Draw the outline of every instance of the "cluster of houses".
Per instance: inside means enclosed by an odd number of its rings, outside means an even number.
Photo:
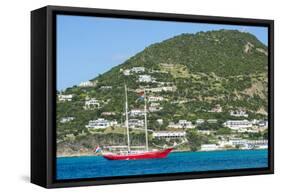
[[[119,70],[126,76],[135,75],[137,78],[137,82],[142,83],[158,83],[152,85],[158,85],[151,88],[146,88],[148,105],[148,112],[157,112],[163,110],[162,101],[166,101],[167,99],[160,95],[161,92],[174,92],[178,89],[172,82],[157,82],[155,78],[148,73],[163,73],[162,71],[156,70],[148,70],[144,67],[133,67],[129,69]],[[267,128],[268,124],[267,120],[246,120],[249,116],[247,112],[241,108],[237,110],[230,110],[229,115],[233,117],[232,120],[226,120],[221,126],[231,129],[234,132],[239,132],[243,133],[246,132],[255,133]],[[184,138],[186,137],[186,129],[192,129],[204,123],[214,124],[219,122],[217,119],[199,119],[194,122],[186,120],[179,120],[176,122],[168,122],[167,131],[156,131],[152,130],[152,138],[167,138],[171,139]],[[227,140],[221,140],[216,144],[205,144],[201,145],[201,151],[208,151],[224,149],[229,147],[231,148],[239,146],[243,149],[264,148],[267,146],[267,140],[262,140],[252,141],[252,140],[232,138]],[[109,127],[119,126],[124,127],[124,123],[118,124],[117,120],[109,120],[110,116],[116,116],[116,112],[101,112],[101,118],[95,120],[91,120],[84,126],[88,129],[105,129]],[[144,129],[144,120],[139,117],[144,117],[145,113],[143,109],[131,109],[129,112],[130,119],[128,121],[129,128],[136,129]],[[100,109],[106,102],[93,98],[86,97],[83,108],[86,110]],[[59,102],[70,102],[74,99],[72,94],[58,94],[57,98]],[[86,81],[80,83],[77,87],[97,87],[97,81]],[[219,113],[223,112],[223,110],[219,103],[207,112]],[[73,121],[75,117],[64,117],[60,119],[60,123],[67,123]],[[204,130],[198,130],[198,133],[208,135],[213,133],[212,129],[208,129]],[[98,88],[101,90],[111,90],[113,86],[105,85]],[[186,103],[186,100],[171,101],[172,104],[179,104]],[[166,68],[172,68],[173,64],[160,64]],[[160,118],[156,120],[159,125],[163,125],[163,119]],[[143,89],[135,89],[137,93],[142,92]]]
[[[118,124],[119,123],[115,120],[110,121],[103,118],[99,118],[96,120],[90,120],[88,124],[85,127],[89,129],[103,129],[114,126]]]
[[[258,140],[251,140],[239,138],[231,138],[233,139],[219,141],[217,144],[203,144],[202,143],[200,151],[212,151],[221,150],[238,148],[241,149],[267,149],[268,147],[268,140],[264,139]]]
[[[229,128],[238,132],[258,132],[260,128],[261,129],[264,129],[268,127],[268,121],[266,120],[257,120],[255,119],[251,121],[244,119],[246,120],[229,120],[223,123],[224,126]]]
[[[134,67],[130,69],[126,69],[124,70],[122,69],[119,71],[124,72],[122,73],[126,76],[128,76],[135,73],[144,73],[145,71],[145,67]]]

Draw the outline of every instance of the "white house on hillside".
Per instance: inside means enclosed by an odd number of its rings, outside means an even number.
[[[238,110],[234,111],[230,111],[230,115],[232,116],[239,117],[248,117],[248,113],[247,115],[246,111],[241,110]]]
[[[145,113],[144,110],[140,109],[131,109],[130,113],[129,111],[130,116],[134,117],[139,116],[144,116]]]
[[[71,94],[66,95],[60,94],[58,96],[58,100],[62,102],[68,101],[72,101],[73,95]]]
[[[84,126],[87,128],[92,129],[102,129],[117,125],[118,124],[116,120],[110,121],[106,120],[102,118],[100,118],[96,120],[90,120],[88,124],[89,125]]]
[[[161,96],[149,96],[148,99],[149,102],[153,102],[162,101],[165,99]]]
[[[130,70],[127,69],[123,71],[123,73],[125,76],[129,76],[130,74]]]
[[[218,149],[218,146],[215,144],[202,144],[201,147],[201,151],[213,151]]]
[[[180,128],[182,129],[195,128],[194,124],[193,126],[191,121],[183,120],[179,120],[178,123],[170,122],[168,126],[168,128],[175,128],[180,129]]]
[[[186,134],[186,132],[184,131],[159,131],[157,132],[153,132],[153,138],[184,138]]]
[[[95,85],[93,82],[89,81],[84,81],[86,82],[81,82],[79,85],[79,87],[94,87]]]
[[[143,128],[144,126],[144,120],[136,119],[129,119],[129,122],[128,123],[130,128]]]
[[[61,117],[60,123],[66,123],[71,121],[75,119],[74,117],[63,117],[62,119]]]
[[[204,119],[197,119],[196,122],[197,125],[203,124],[205,121]]]
[[[141,73],[145,72],[145,67],[133,67],[131,70],[131,72],[137,73]]]
[[[155,78],[151,77],[151,75],[139,75],[139,77],[138,81],[141,82],[148,82],[146,83],[151,82],[155,81]]]
[[[100,108],[100,105],[99,100],[95,99],[97,98],[92,98],[90,99],[85,101],[85,105],[84,108],[87,109],[91,109]]]
[[[250,121],[246,120],[229,120],[225,122],[224,125],[224,126],[234,130],[240,130],[238,129],[248,128],[252,127],[252,123]]]

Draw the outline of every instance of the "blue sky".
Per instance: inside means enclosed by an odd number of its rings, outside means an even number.
[[[68,87],[79,84],[80,82],[89,80],[107,71],[116,65],[120,64],[130,57],[141,51],[146,47],[153,43],[160,42],[164,40],[183,33],[195,33],[201,31],[206,31],[224,29],[234,29],[251,33],[257,37],[260,41],[267,45],[268,39],[268,32],[266,27],[258,27],[226,25],[204,24],[180,22],[154,21],[146,20],[124,19],[108,18],[81,16],[77,16],[57,15],[57,89],[62,90]]]

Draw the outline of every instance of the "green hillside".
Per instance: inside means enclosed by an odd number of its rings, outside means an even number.
[[[148,91],[146,96],[162,96],[165,100],[158,102],[162,109],[158,111],[151,111],[148,115],[148,128],[155,130],[167,130],[168,122],[177,122],[180,118],[194,122],[198,119],[218,119],[218,129],[228,119],[234,119],[229,114],[230,110],[243,109],[249,114],[249,119],[265,119],[267,112],[267,69],[268,65],[267,48],[253,34],[232,30],[220,30],[218,31],[201,32],[194,34],[183,34],[149,46],[126,61],[103,74],[89,80],[95,85],[91,87],[84,87],[74,86],[65,90],[62,94],[73,94],[73,99],[69,102],[57,102],[57,130],[58,142],[66,143],[72,139],[79,139],[84,140],[90,145],[100,143],[95,135],[98,131],[91,133],[85,126],[91,120],[102,118],[110,120],[124,121],[124,83],[131,89],[128,93],[129,109],[143,108],[143,102],[135,100],[138,98],[136,90],[142,88],[150,88],[173,87],[173,91],[162,91],[158,92]],[[111,130],[100,130],[99,133],[107,136],[111,139],[116,139],[116,145],[121,143],[124,130],[116,128]],[[84,109],[86,99],[96,98],[101,106],[93,109]],[[130,72],[129,76],[124,74],[126,70],[130,70],[135,67],[145,67],[144,72]],[[143,138],[139,133],[132,131],[132,135],[136,144],[141,142]],[[138,82],[141,75],[149,75],[154,81],[146,82]],[[65,123],[59,122],[63,117],[76,117],[73,121]],[[218,106],[223,110],[219,112],[211,111]],[[160,118],[163,119],[163,124],[159,125],[156,120]],[[114,112],[114,115],[101,115],[105,112]],[[96,141],[89,140],[92,135]],[[147,104],[150,106],[152,102]]]

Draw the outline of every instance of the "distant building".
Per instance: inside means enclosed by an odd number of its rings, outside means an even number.
[[[157,119],[158,124],[161,125],[163,124],[163,119]]]
[[[102,129],[117,125],[118,124],[116,120],[110,121],[106,120],[102,118],[100,118],[96,120],[90,120],[88,124],[89,125],[84,126],[87,128],[92,129]]]
[[[197,125],[203,124],[205,122],[204,119],[197,119],[196,122]]]
[[[178,123],[170,122],[168,126],[168,128],[175,128],[180,129],[180,128],[182,129],[195,128],[195,127],[192,123],[191,121],[181,120],[179,120]]]
[[[157,93],[158,92],[163,92],[161,91],[166,92],[172,92],[176,90],[176,86],[162,86],[164,87],[150,88],[146,89],[146,91]]]
[[[139,77],[138,81],[141,82],[148,82],[146,83],[150,82],[154,82],[156,80],[152,77],[150,76],[152,75],[139,75]]]
[[[71,94],[66,95],[60,94],[58,96],[58,100],[62,102],[68,101],[72,101],[73,95]]]
[[[134,67],[129,71],[136,73],[140,73],[145,72],[145,67]]]
[[[81,82],[79,85],[79,87],[94,87],[96,84],[90,81],[84,81],[86,82]]]
[[[144,110],[140,109],[131,109],[130,113],[129,111],[130,116],[135,117],[140,116],[144,116],[144,112],[145,114]]]
[[[186,133],[185,131],[160,131],[158,132],[153,132],[153,138],[181,138],[185,137]]]
[[[130,70],[127,69],[123,71],[123,73],[125,76],[129,76],[130,74]]]
[[[161,96],[149,96],[148,99],[149,102],[153,102],[162,101],[165,99]]]
[[[163,107],[159,107],[151,106],[147,109],[151,112],[155,112],[160,111],[164,108]]]
[[[112,86],[101,86],[100,89],[112,89]]]
[[[238,138],[234,138],[227,141],[222,141],[218,143],[220,143],[220,147],[230,146],[234,147],[238,147],[237,146],[243,149],[266,149],[268,146],[268,140],[265,139],[261,140],[250,140]]]
[[[144,121],[139,119],[129,119],[129,122],[128,123],[130,128],[143,128],[144,126]]]
[[[71,121],[75,119],[74,117],[63,117],[62,119],[61,117],[60,123],[66,123]]]
[[[114,112],[102,112],[101,115],[104,116],[115,116],[117,114]]]
[[[248,117],[248,113],[247,115],[246,111],[241,110],[237,110],[235,111],[230,111],[230,115],[236,117]]]
[[[166,86],[162,87],[162,90],[166,92],[172,92],[176,90],[178,88],[175,86]]]
[[[248,128],[252,127],[252,123],[247,120],[229,120],[225,122],[224,125],[224,126],[229,128],[235,130],[246,128]]]
[[[213,151],[218,149],[218,146],[215,144],[202,144],[201,147],[201,149],[199,150],[204,151]]]
[[[149,88],[145,90],[149,92],[155,92],[153,93],[160,92],[162,91],[162,88],[160,87],[156,88]]]
[[[262,121],[259,121],[258,126],[264,128],[268,128],[268,121],[266,120]]]
[[[95,99],[97,98],[92,98],[90,99],[85,101],[85,105],[84,108],[87,109],[93,109],[100,108],[100,105],[99,100]]]
[[[151,107],[156,107],[160,106],[160,103],[155,102],[153,102],[151,103],[150,104]]]

